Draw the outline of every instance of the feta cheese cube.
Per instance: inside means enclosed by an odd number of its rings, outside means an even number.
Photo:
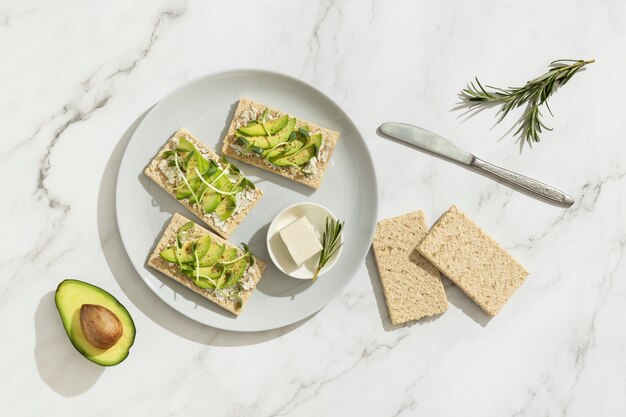
[[[322,250],[322,246],[315,232],[314,228],[306,217],[302,216],[279,231],[280,236],[288,250],[295,263],[299,266]]]

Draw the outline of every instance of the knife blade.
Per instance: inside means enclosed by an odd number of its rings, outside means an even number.
[[[574,203],[574,199],[570,196],[555,188],[533,179],[486,162],[472,154],[459,148],[448,140],[430,131],[405,123],[386,122],[378,128],[383,134],[444,158],[464,165],[479,171],[499,181],[530,194],[564,207],[569,207]]]

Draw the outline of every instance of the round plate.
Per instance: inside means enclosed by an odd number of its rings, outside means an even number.
[[[331,99],[310,85],[286,75],[261,70],[235,70],[205,76],[182,85],[153,107],[135,131],[127,146],[119,169],[116,193],[116,213],[122,240],[130,259],[140,276],[159,297],[173,308],[192,319],[216,328],[237,331],[259,331],[282,327],[306,318],[326,305],[346,286],[364,260],[372,239],[377,215],[377,187],[373,163],[364,140],[350,117]],[[178,283],[147,266],[146,260],[153,250],[172,214],[178,212],[191,219],[198,221],[189,211],[142,173],[144,169],[171,135],[184,126],[209,147],[219,152],[237,103],[240,97],[247,97],[339,132],[340,138],[320,190],[314,190],[280,176],[233,160],[242,170],[265,194],[228,240],[234,243],[246,242],[257,257],[266,261],[267,267],[255,291],[239,317],[235,316]],[[340,219],[346,221],[342,256],[332,270],[314,282],[292,279],[278,270],[269,259],[265,239],[270,222],[284,207],[299,202],[314,202],[327,207]]]

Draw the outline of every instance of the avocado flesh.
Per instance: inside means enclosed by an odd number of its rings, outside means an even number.
[[[249,262],[249,257],[245,257],[234,263],[228,266],[230,271],[231,271],[231,275],[228,280],[225,284],[225,287],[229,287],[233,285],[239,281],[243,276],[248,266]]]
[[[199,267],[206,267],[211,266],[218,262],[225,250],[225,246],[216,243],[212,243],[206,255],[199,260]]]
[[[203,205],[203,209],[205,213],[209,213],[213,212],[222,200],[221,195],[213,191],[207,191],[203,197],[202,201]]]
[[[184,243],[183,248],[178,250],[178,253],[175,253],[176,248],[172,247],[164,250],[159,254],[162,258],[169,262],[175,263],[179,262],[184,263],[194,262],[196,258],[192,249],[192,241]],[[209,234],[197,239],[196,253],[199,259],[201,259],[206,255],[209,250],[211,242]]]
[[[242,135],[238,136],[239,143],[244,146],[253,146],[262,149],[270,149],[283,142],[286,142],[291,134],[295,130],[296,118],[288,119],[288,123],[280,131],[267,137],[263,132],[263,135],[247,137]]]
[[[293,166],[291,165],[301,166],[307,163],[312,157],[316,155],[315,148],[312,146],[306,146],[306,147],[294,154],[289,156],[281,157],[268,160],[274,165],[282,167],[283,166]]]
[[[215,210],[215,214],[222,220],[227,220],[233,213],[236,208],[236,198],[232,195],[225,195],[220,203]]]
[[[289,118],[287,114],[276,119],[270,120],[265,122],[265,126],[270,135],[274,135],[282,129],[287,125]],[[261,123],[249,126],[240,128],[237,131],[243,135],[248,136],[267,136],[267,133],[262,124]]]
[[[220,259],[220,262],[229,262],[235,260],[238,256],[238,252],[236,248],[229,248],[225,250]]]
[[[179,139],[179,143],[177,149],[177,150],[185,152],[190,152],[194,150],[195,146],[184,137],[180,137]]]
[[[269,159],[269,162],[277,166],[290,166],[294,165],[298,166],[302,166],[309,162],[314,156],[317,156],[322,142],[322,134],[315,134],[310,137],[308,143],[298,151],[288,156],[281,156]]]
[[[305,145],[303,141],[296,139],[283,146],[277,148],[269,152],[267,156],[269,158],[282,157],[289,156],[299,151]]]
[[[318,153],[320,148],[321,148],[322,142],[322,134],[320,133],[316,134],[315,134],[310,137],[309,144],[316,147],[316,154]]]
[[[103,366],[113,366],[123,361],[129,355],[129,350],[134,342],[136,329],[132,318],[124,306],[117,301],[117,299],[103,289],[79,280],[68,279],[61,282],[57,288],[55,295],[55,303],[66,332],[72,344],[86,359]],[[105,307],[118,317],[122,325],[123,331],[119,340],[111,347],[107,349],[100,349],[90,344],[84,334],[80,324],[80,309],[83,304],[92,304]]]

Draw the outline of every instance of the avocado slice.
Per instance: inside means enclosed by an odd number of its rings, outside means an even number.
[[[210,235],[205,235],[194,241],[186,242],[181,249],[178,249],[178,254],[174,253],[177,249],[173,247],[168,248],[161,252],[160,256],[168,262],[176,263],[179,261],[182,263],[195,262],[196,257],[192,249],[192,244],[197,241],[196,252],[198,259],[203,259],[210,249],[211,243]]]
[[[251,136],[237,135],[238,142],[245,147],[251,146],[263,149],[268,149],[288,140],[290,135],[295,130],[296,120],[297,119],[293,118],[288,120],[287,124],[279,131],[277,133],[267,137],[264,132],[260,135],[256,136]]]
[[[187,152],[191,152],[195,150],[195,146],[188,140],[184,137],[180,137],[179,140],[179,144],[177,148],[178,151]]]
[[[302,140],[296,139],[283,146],[281,146],[267,153],[267,157],[270,158],[282,157],[289,156],[299,151],[306,144]]]
[[[229,287],[237,283],[243,276],[249,264],[249,257],[245,257],[227,267],[230,269],[231,274],[228,280],[223,287]]]
[[[237,143],[244,147],[244,148],[255,147],[262,149],[267,149],[271,147],[268,140],[268,136],[257,136],[247,137],[241,134],[237,134]]]
[[[213,186],[221,191],[226,192],[230,192],[233,187],[233,185],[227,175],[225,174],[220,177],[213,185],[212,183]],[[222,171],[223,170],[219,170],[220,175]]]
[[[318,155],[322,140],[322,134],[316,134],[311,136],[306,146],[305,146],[295,153],[288,156],[282,156],[268,159],[270,163],[276,166],[290,166],[294,165],[298,166],[302,166],[309,162],[313,157]]]
[[[175,195],[178,200],[180,200],[188,198],[193,197],[193,194],[187,185],[182,181],[180,185],[176,191]],[[195,178],[188,182],[193,192],[197,194],[200,190],[200,189],[203,184],[199,178]]]
[[[225,250],[225,246],[216,243],[211,245],[208,252],[199,261],[199,267],[205,267],[211,266],[219,261],[222,255]]]
[[[213,191],[207,191],[202,199],[203,209],[205,213],[210,213],[214,211],[221,201],[222,199],[221,195]]]
[[[282,129],[287,125],[289,118],[288,114],[272,120],[270,120],[265,122],[265,126],[270,135],[274,135]],[[250,126],[240,128],[236,131],[246,136],[268,136],[262,124],[255,124]]]
[[[222,220],[228,219],[233,213],[236,208],[236,198],[232,195],[224,195],[222,200],[215,210],[216,215]]]
[[[225,250],[220,259],[219,262],[229,262],[234,260],[237,259],[238,255],[238,250],[235,248],[229,248]]]
[[[55,303],[66,332],[73,346],[87,359],[99,365],[106,366],[113,366],[118,364],[126,358],[134,342],[136,330],[132,318],[125,307],[111,294],[100,288],[82,281],[67,278],[58,285],[55,295]],[[111,347],[104,349],[94,346],[86,337],[81,324],[81,308],[85,305],[103,307],[116,317],[121,325],[121,335]]]

